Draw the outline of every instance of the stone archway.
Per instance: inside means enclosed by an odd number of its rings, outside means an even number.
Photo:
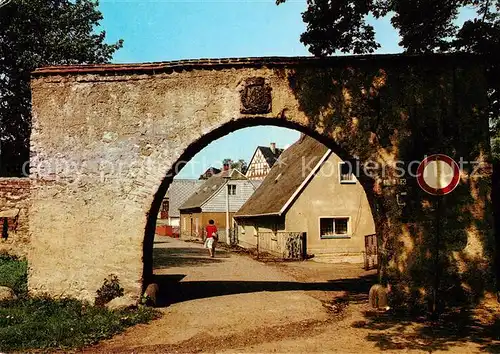
[[[157,218],[162,202],[170,184],[175,176],[184,166],[188,162],[198,154],[204,147],[230,133],[250,127],[271,125],[296,130],[310,136],[321,142],[345,161],[351,160],[354,157],[350,155],[333,141],[328,139],[307,127],[302,126],[286,120],[272,120],[262,117],[241,118],[231,121],[204,135],[189,146],[167,172],[155,195],[148,214],[143,247],[143,258],[144,264],[143,279],[147,285],[152,276],[153,264],[152,256],[154,236]],[[361,176],[360,182],[364,189],[368,200],[372,208],[372,215],[374,215],[375,206],[375,202],[373,191],[374,181],[368,176]],[[379,207],[377,210],[377,219],[383,220],[384,216]],[[377,225],[382,225],[384,221],[380,221]]]
[[[434,152],[448,153],[457,159],[485,162],[489,155],[488,122],[484,111],[487,105],[483,71],[472,56],[383,56],[327,58],[270,58],[185,61],[153,64],[78,66],[42,68],[35,72],[32,84],[33,100],[33,127],[31,145],[32,206],[30,216],[31,247],[29,288],[32,292],[92,299],[103,278],[111,273],[118,275],[128,293],[139,296],[144,275],[141,255],[148,245],[152,217],[171,177],[164,177],[176,164],[216,138],[241,127],[268,123],[300,130],[335,148],[341,157],[356,156],[364,163],[376,164],[374,171],[363,183],[372,204],[382,248],[382,279],[392,283],[402,298],[425,299],[429,275],[427,255],[431,250],[435,224],[429,223],[435,201],[417,188],[414,178],[404,178],[405,184],[398,182],[398,163],[408,164]],[[446,205],[453,205],[442,218],[450,233],[441,265],[450,275],[449,281],[465,292],[469,286],[483,293],[488,284],[470,273],[489,275],[493,248],[489,211],[490,176],[484,167],[480,176],[464,175],[460,189],[446,198]],[[400,192],[408,193],[406,207],[397,203]]]

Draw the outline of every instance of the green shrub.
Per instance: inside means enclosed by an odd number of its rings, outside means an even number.
[[[148,308],[140,308],[136,310],[110,311],[104,308],[94,306],[71,299],[56,300],[48,298],[26,298],[15,301],[4,302],[0,308],[0,351],[22,351],[30,349],[65,348],[79,348],[94,344],[103,339],[109,338],[130,326],[141,323],[146,323],[158,316],[158,312]]]
[[[118,277],[112,274],[108,276],[110,277],[104,279],[104,282],[100,289],[98,289],[96,293],[97,295],[95,299],[95,306],[103,306],[115,298],[120,297],[124,295],[124,290],[120,285]]]
[[[21,260],[16,257],[3,254],[0,254],[0,286],[5,286],[11,288],[15,292],[17,296],[23,297],[27,295],[27,275],[28,265],[26,260]]]
[[[0,351],[22,351],[38,349],[59,348],[80,348],[110,337],[135,324],[146,323],[157,317],[159,313],[149,308],[140,308],[136,310],[111,311],[102,307],[94,306],[72,299],[66,299],[56,300],[44,297],[38,298],[28,298],[27,293],[27,262],[12,256],[0,254],[0,286],[11,287],[18,296],[18,300],[0,302]],[[98,293],[101,297],[101,301],[123,295],[123,290],[120,285],[117,278],[113,276],[104,282],[103,286]]]

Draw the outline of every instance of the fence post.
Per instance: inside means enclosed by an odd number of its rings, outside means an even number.
[[[257,259],[259,259],[259,244],[260,236],[259,232],[257,232]]]
[[[301,260],[303,260],[307,259],[307,233],[305,232],[304,231],[301,235]]]

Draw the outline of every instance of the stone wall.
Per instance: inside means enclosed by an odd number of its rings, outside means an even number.
[[[31,292],[93,299],[104,278],[112,273],[118,276],[126,292],[138,298],[143,285],[152,275],[152,248],[157,216],[174,171],[211,142],[238,129],[261,125],[275,125],[299,130],[319,140],[344,160],[357,156],[361,163],[375,163],[378,167],[372,176],[359,176],[373,211],[381,248],[381,280],[391,283],[403,301],[412,297],[418,304],[427,301],[432,291],[436,262],[440,265],[444,289],[459,290],[477,300],[491,284],[491,258],[493,254],[490,195],[490,172],[485,168],[477,172],[472,165],[464,166],[460,186],[451,194],[439,200],[444,211],[439,227],[446,231],[440,238],[441,251],[435,263],[436,223],[432,223],[437,200],[424,193],[412,177],[395,183],[401,160],[408,167],[432,153],[448,154],[456,159],[487,164],[489,156],[489,139],[484,71],[470,56],[431,56],[383,56],[326,58],[274,58],[188,61],[150,64],[86,66],[45,68],[36,72],[32,81],[33,127],[31,137],[31,186],[30,232],[34,235],[30,257],[29,288]],[[407,193],[407,203],[403,208],[398,202],[399,193]],[[452,294],[446,294],[445,299],[457,298]]]
[[[21,257],[26,257],[29,245],[29,232],[28,217],[30,190],[30,180],[27,178],[0,178],[0,230],[2,236],[0,242],[0,252],[4,252]]]

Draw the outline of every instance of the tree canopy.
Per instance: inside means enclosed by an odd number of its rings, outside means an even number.
[[[229,158],[225,158],[224,160],[223,158],[223,165],[226,164],[228,164],[231,169],[236,169],[243,173],[244,175],[246,172],[248,167],[247,163],[244,159],[240,159],[237,161],[233,161],[233,160]]]
[[[103,18],[102,13],[98,11],[98,2],[93,0],[13,0],[0,9],[0,176],[21,176],[23,166],[29,159],[29,140],[31,125],[30,73],[38,67],[50,65],[101,63],[109,62],[114,52],[122,46],[122,40],[112,44],[105,44],[106,32],[99,29],[100,22]]]
[[[300,40],[314,56],[326,56],[339,52],[357,54],[369,54],[380,48],[375,36],[375,29],[369,22],[370,18],[390,17],[392,25],[399,33],[401,39],[399,44],[406,53],[413,54],[440,52],[465,52],[483,55],[488,73],[490,102],[490,117],[494,138],[493,143],[495,157],[500,159],[500,66],[497,61],[500,56],[500,0],[307,0],[307,8],[302,17],[307,26]],[[475,15],[461,25],[457,25],[459,13],[465,9],[471,9]],[[288,0],[275,0],[278,5]]]
[[[464,50],[478,52],[489,52],[499,49],[490,47],[492,43],[498,44],[500,40],[500,0],[356,0],[307,0],[307,9],[302,15],[304,21],[307,25],[306,32],[301,35],[301,42],[306,45],[311,53],[317,56],[329,55],[338,51],[357,54],[372,53],[381,46],[375,39],[375,29],[367,20],[371,17],[375,18],[390,17],[392,24],[401,36],[400,46],[408,53],[422,53],[438,51]],[[471,8],[475,10],[477,17],[467,21],[460,27],[456,23],[459,13],[463,8]],[[277,5],[288,0],[276,0]]]

